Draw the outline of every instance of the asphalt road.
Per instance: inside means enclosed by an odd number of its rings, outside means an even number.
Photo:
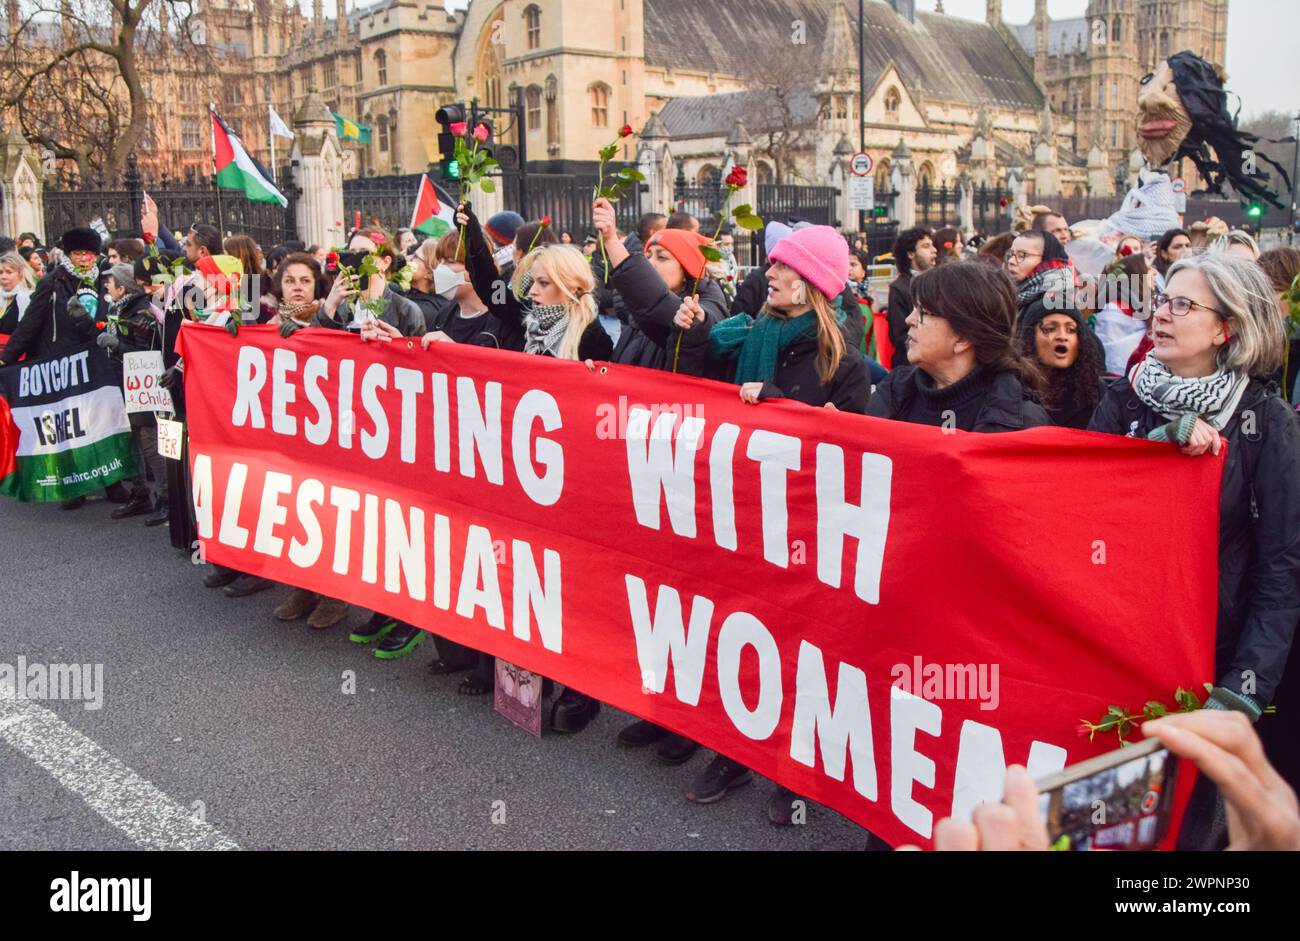
[[[660,768],[649,752],[618,749],[614,737],[629,717],[607,707],[582,734],[534,739],[495,712],[488,697],[468,699],[455,693],[459,677],[431,676],[432,642],[400,661],[380,661],[347,639],[347,627],[370,614],[356,610],[345,624],[320,633],[299,622],[281,625],[271,615],[287,588],[235,600],[201,586],[203,570],[169,546],[162,531],[108,518],[111,506],[97,499],[76,512],[0,500],[0,543],[4,574],[0,591],[0,663],[103,663],[104,707],[88,712],[80,702],[40,702],[47,723],[68,729],[56,737],[35,736],[26,718],[1,720],[16,737],[28,729],[29,747],[0,735],[0,849],[136,849],[153,816],[148,793],[124,813],[105,812],[122,790],[99,781],[106,767],[126,766],[157,799],[179,808],[201,808],[204,821],[244,849],[863,849],[865,832],[832,811],[812,804],[806,825],[779,829],[767,823],[764,808],[772,784],[758,780],[711,807],[687,803],[683,790],[712,754],[702,751],[682,768]],[[345,670],[356,671],[356,693],[343,693]]]

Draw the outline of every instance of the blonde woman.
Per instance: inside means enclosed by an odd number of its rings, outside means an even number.
[[[531,250],[518,265],[513,288],[516,296],[526,295],[531,303],[523,310],[524,352],[577,360],[608,359],[614,350],[612,340],[597,319],[597,309],[593,294],[595,283],[589,260],[571,245],[555,244]]]
[[[36,278],[32,269],[16,250],[0,255],[0,334],[9,334],[26,311],[32,290],[36,287]]]
[[[532,248],[514,265],[513,275],[499,270],[479,221],[467,204],[460,205],[455,222],[464,229],[465,265],[475,292],[501,322],[501,348],[573,359],[609,359],[613,350],[613,341],[599,323],[594,295],[595,281],[588,259],[574,246],[554,243]],[[540,242],[555,236],[546,225],[534,231]],[[531,223],[519,231],[524,232],[535,224]]]

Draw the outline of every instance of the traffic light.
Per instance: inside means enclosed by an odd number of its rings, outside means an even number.
[[[1261,202],[1257,200],[1250,203],[1248,209],[1248,216],[1253,219],[1259,219],[1263,214],[1263,206]]]
[[[460,168],[455,156],[455,137],[449,129],[452,124],[469,121],[465,106],[456,102],[439,108],[435,115],[435,119],[442,127],[438,135],[440,177],[445,181],[458,180],[460,176]]]

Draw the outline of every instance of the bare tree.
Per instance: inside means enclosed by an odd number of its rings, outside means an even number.
[[[1256,151],[1271,158],[1290,173],[1295,162],[1295,142],[1283,142],[1284,138],[1293,137],[1296,132],[1295,118],[1289,113],[1274,110],[1263,112],[1242,120],[1240,125],[1243,129],[1259,136],[1260,140],[1255,146]],[[1291,195],[1280,176],[1260,160],[1259,165],[1272,177],[1268,186],[1279,194],[1285,203]]]
[[[196,16],[199,0],[7,0],[5,44],[2,54],[8,78],[0,90],[0,115],[14,121],[29,140],[50,150],[57,159],[75,161],[81,175],[120,173],[129,154],[144,142],[148,119],[150,71],[169,71],[176,62],[190,71],[209,62],[201,19]]]
[[[815,62],[803,57],[792,57],[792,61],[783,61],[779,68],[761,70],[756,68],[738,77],[751,91],[744,98],[738,113],[750,134],[754,151],[768,158],[773,164],[776,184],[790,183],[803,178],[797,169],[796,155],[812,146],[815,138],[816,106],[813,91],[818,74]]]

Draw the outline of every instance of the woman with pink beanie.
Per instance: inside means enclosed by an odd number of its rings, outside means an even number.
[[[829,406],[846,411],[864,413],[871,386],[866,360],[845,339],[843,314],[838,311],[833,301],[847,286],[849,249],[844,239],[829,226],[812,226],[792,232],[775,245],[769,257],[767,302],[756,318],[744,312],[715,324],[707,335],[695,330],[683,334],[683,348],[698,342],[710,368],[710,374],[739,384],[741,399],[754,405],[765,399],[787,398],[817,407]],[[686,331],[693,322],[690,311],[683,309],[675,323]]]
[[[756,318],[744,312],[715,324],[701,348],[713,375],[739,384],[741,400],[753,404],[772,398],[788,398],[808,405],[864,413],[871,389],[869,369],[860,352],[846,342],[842,324],[845,318],[832,304],[847,284],[849,248],[843,238],[830,227],[814,226],[792,232],[780,241],[769,254],[767,301]],[[721,800],[730,790],[752,782],[753,772],[724,755],[717,755],[689,787],[686,796],[691,802],[706,804]],[[768,814],[773,823],[789,825],[796,796],[786,788],[778,788],[769,801]],[[683,348],[704,331],[688,329],[702,316],[684,305],[674,322],[683,331]]]

